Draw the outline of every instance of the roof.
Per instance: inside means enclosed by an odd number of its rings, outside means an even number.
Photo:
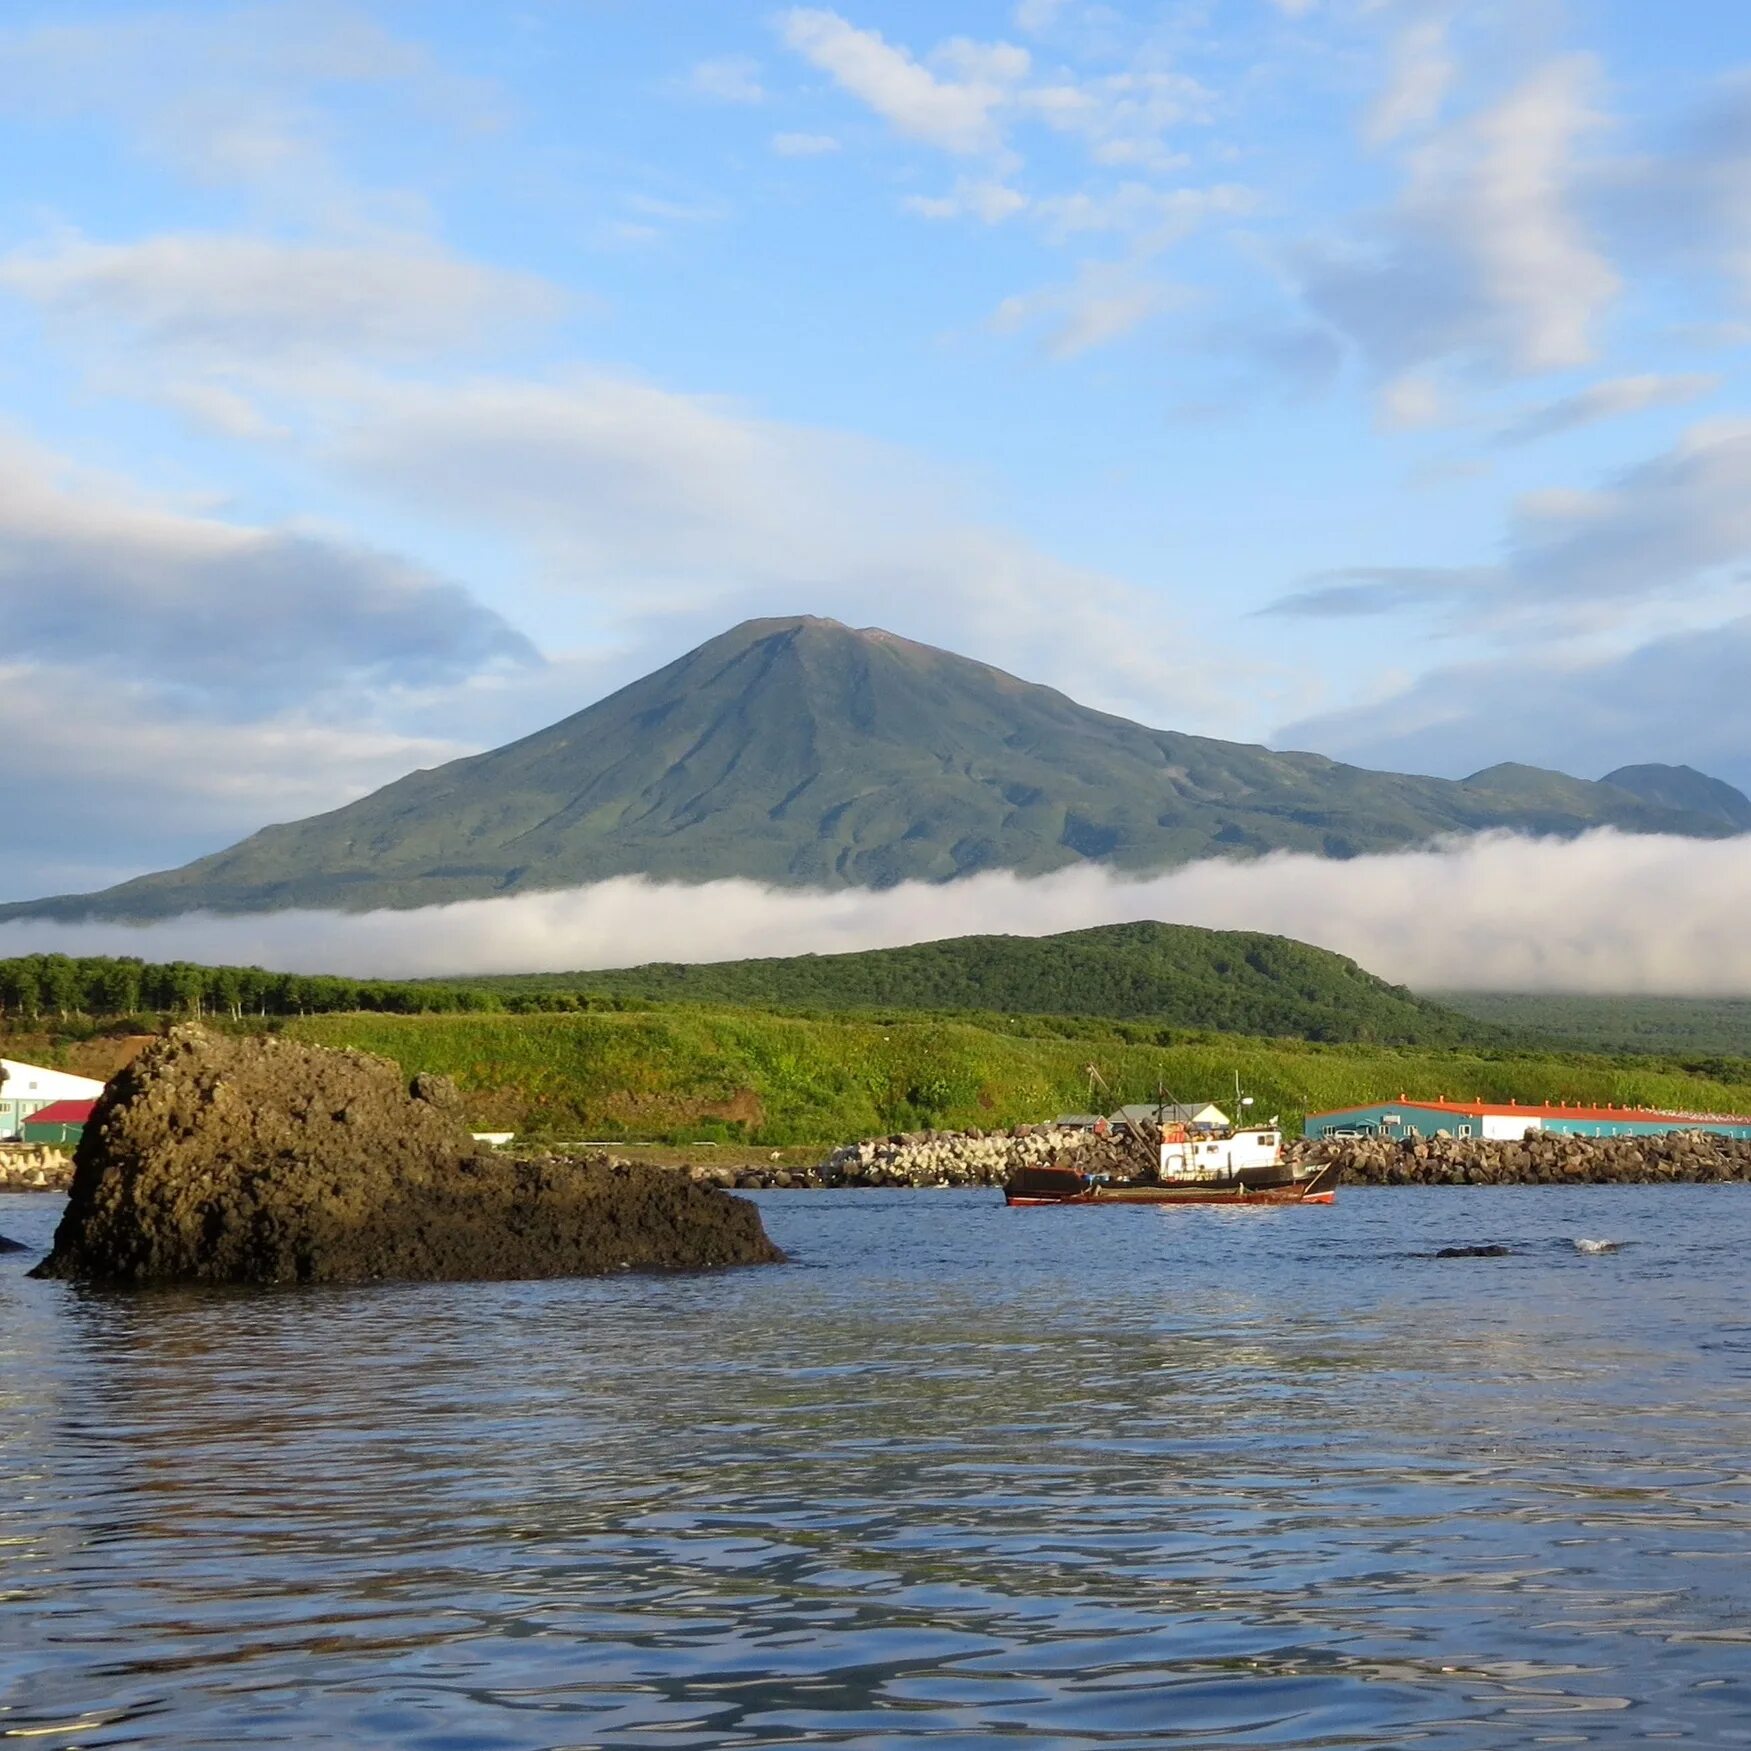
[[[1196,1104],[1174,1103],[1137,1103],[1124,1106],[1110,1116],[1112,1123],[1155,1123],[1160,1114],[1160,1122],[1191,1123],[1207,1112],[1221,1110],[1214,1107],[1214,1103],[1205,1102]]]
[[[0,1070],[5,1073],[0,1079],[0,1098],[17,1098],[34,1090],[65,1099],[88,1097],[94,1099],[103,1091],[104,1083],[100,1080],[0,1057]]]
[[[92,1100],[61,1100],[38,1110],[28,1116],[23,1123],[34,1126],[48,1124],[83,1125],[88,1123],[96,1103]]]
[[[1400,1097],[1359,1106],[1308,1115],[1309,1120],[1338,1118],[1349,1114],[1384,1107],[1398,1107],[1470,1117],[1497,1117],[1615,1123],[1670,1121],[1679,1124],[1730,1124],[1751,1127],[1751,1116],[1619,1106],[1596,1106],[1578,1103],[1532,1104],[1489,1102],[1478,1100],[1468,1102]]]

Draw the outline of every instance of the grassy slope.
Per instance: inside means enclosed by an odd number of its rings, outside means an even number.
[[[514,976],[478,982],[499,994],[566,991],[652,1000],[825,1011],[866,1009],[928,1012],[987,1011],[1006,1016],[1052,1014],[1150,1020],[1162,1025],[1263,1035],[1441,1045],[1490,1042],[1494,1031],[1378,979],[1346,958],[1283,937],[1137,922],[1034,938],[995,936],[957,938],[894,949],[700,964],[665,963],[615,971]]]
[[[827,887],[945,879],[995,867],[1037,875],[1088,858],[1135,870],[1287,847],[1339,858],[1492,826],[1562,834],[1600,823],[1711,836],[1728,830],[1717,819],[1665,809],[1618,788],[1524,767],[1499,767],[1464,783],[1367,771],[1308,753],[1282,753],[1140,726],[965,658],[882,634],[806,619],[747,623],[570,718],[506,747],[409,776],[337,811],[265,830],[182,869],[144,877],[100,895],[0,908],[0,915],[159,916],[203,906],[236,911],[288,906],[408,906],[578,884],[632,871],[691,882],[728,876]]]
[[[1751,1057],[1751,999],[1455,992],[1432,994],[1435,1003],[1493,1026],[1507,1028],[1561,1047],[1598,1052]]]
[[[563,1016],[395,1017],[360,1014],[312,1017],[287,1024],[294,1038],[380,1052],[411,1070],[436,1070],[457,1078],[477,1125],[578,1136],[721,1135],[775,1143],[832,1142],[899,1129],[1000,1125],[1035,1120],[1088,1104],[1085,1064],[1096,1062],[1112,1092],[1100,1101],[1152,1098],[1159,1080],[1178,1098],[1223,1098],[1238,1071],[1261,1111],[1297,1124],[1302,1112],[1405,1094],[1577,1100],[1751,1111],[1751,1064],[1723,1066],[1724,1079],[1689,1075],[1672,1063],[1503,1052],[1317,1045],[1236,1037],[1160,1036],[1149,1028],[1044,1021],[1002,1032],[957,1020],[784,1017],[744,1010],[678,1008],[642,1013]]]

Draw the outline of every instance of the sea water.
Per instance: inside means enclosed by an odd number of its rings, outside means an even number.
[[[26,1280],[30,1257],[0,1257],[0,1736],[40,1747],[396,1746],[442,1751],[761,1745],[1416,1746],[1751,1744],[1751,1186],[1343,1191],[1332,1209],[1006,1211],[995,1193],[776,1192],[757,1199],[790,1266],[676,1278],[119,1294]],[[45,1245],[60,1201],[0,1196],[0,1233]],[[1434,1258],[1442,1248],[1486,1245],[1504,1255]]]

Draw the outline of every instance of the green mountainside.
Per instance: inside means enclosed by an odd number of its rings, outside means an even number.
[[[1751,800],[1731,785],[1683,765],[1646,764],[1621,767],[1600,781],[1628,791],[1649,803],[1717,819],[1737,833],[1751,831]]]
[[[1403,1044],[1475,1044],[1495,1031],[1377,979],[1344,957],[1283,937],[1152,923],[1105,926],[1040,938],[974,936],[884,950],[699,964],[655,964],[622,970],[506,977],[482,982],[496,991],[531,994],[564,990],[653,1001],[788,1009],[987,1013],[997,1016],[1058,1015],[1148,1020],[1168,1026],[1260,1035]]]
[[[806,617],[747,622],[564,721],[500,749],[411,774],[342,809],[265,829],[227,850],[96,893],[0,906],[0,917],[157,918],[191,910],[406,907],[572,886],[630,872],[685,882],[739,876],[782,885],[878,887],[906,880],[939,881],[995,868],[1036,875],[1087,859],[1132,872],[1283,848],[1342,858],[1490,828],[1569,835],[1599,825],[1715,838],[1733,830],[1720,816],[1532,768],[1497,768],[1463,782],[1372,772],[1308,753],[1284,753],[1143,727],[965,658],[879,632]]]
[[[1511,1030],[1519,1037],[1590,1052],[1671,1055],[1751,1060],[1751,998],[1574,994],[1531,994],[1466,991],[1429,993],[1430,1001],[1490,1026]]]

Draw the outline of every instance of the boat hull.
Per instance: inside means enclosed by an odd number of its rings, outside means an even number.
[[[1114,1185],[1086,1184],[1074,1190],[1057,1191],[1005,1190],[1005,1204],[1016,1208],[1211,1205],[1255,1208],[1305,1204],[1330,1205],[1335,1201],[1337,1169],[1329,1165],[1305,1181],[1266,1187],[1250,1187],[1242,1182],[1191,1184]]]

